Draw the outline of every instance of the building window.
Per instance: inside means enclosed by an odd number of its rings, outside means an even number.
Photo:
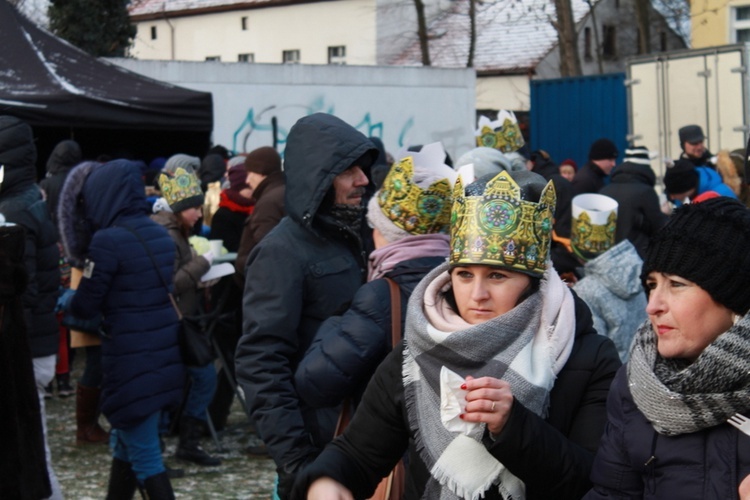
[[[151,40],[156,40],[157,38],[157,27],[155,26],[151,26],[150,30]]]
[[[221,57],[219,56],[206,56],[205,59],[205,61],[212,61],[219,62],[221,61]]]
[[[245,53],[243,54],[238,54],[238,62],[254,63],[254,53]]]
[[[660,39],[660,51],[663,52],[668,51],[667,33],[663,31],[661,31],[659,35]]]
[[[584,60],[588,62],[593,61],[592,50],[592,35],[590,26],[589,27],[584,28]]]
[[[732,29],[731,31],[732,43],[746,42],[750,41],[750,6],[741,6],[732,8]]]
[[[616,27],[611,25],[603,25],[603,33],[602,56],[605,59],[612,60],[617,59],[616,30]]]
[[[333,64],[342,65],[346,64],[346,46],[328,46],[328,64]]]
[[[242,18],[241,16],[241,30],[245,31],[248,30],[248,18],[247,16],[243,16]]]
[[[294,50],[284,50],[282,53],[282,62],[286,64],[295,64],[300,63],[300,52],[299,48]]]

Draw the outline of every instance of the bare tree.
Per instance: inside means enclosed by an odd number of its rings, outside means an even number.
[[[423,0],[414,0],[414,3],[416,10],[418,26],[418,37],[419,39],[422,57],[422,64],[425,66],[431,66],[429,50],[429,45],[428,32],[426,23],[425,10]]]
[[[469,0],[469,11],[470,33],[469,50],[467,60],[467,67],[473,67],[473,62],[475,53],[476,43],[476,36],[477,32],[476,25],[476,0]]]
[[[650,25],[650,0],[634,0],[636,19],[636,24],[638,28],[638,45],[641,53],[647,54],[651,52]]]
[[[565,77],[578,76],[582,74],[581,64],[577,47],[577,33],[570,0],[555,0],[556,20],[552,22],[558,34],[558,41],[560,53],[560,68],[561,76]]]

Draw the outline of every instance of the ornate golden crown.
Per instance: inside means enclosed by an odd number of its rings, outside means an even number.
[[[588,212],[584,211],[577,218],[573,218],[571,232],[571,246],[574,253],[580,258],[587,261],[603,253],[612,247],[615,242],[615,235],[617,216],[617,212],[613,211],[609,213],[605,224],[599,225],[593,223]]]
[[[507,172],[502,171],[487,184],[483,195],[466,196],[460,177],[456,184],[451,219],[451,245],[450,264],[455,265],[483,264],[499,266],[541,277],[547,267],[556,198],[554,186],[550,180],[544,188],[538,203],[522,200],[520,187]]]
[[[514,152],[523,147],[525,143],[519,126],[517,120],[512,112],[500,111],[497,121],[491,121],[484,116],[480,117],[476,134],[477,147],[488,147],[497,149],[504,153]]]
[[[450,228],[451,194],[451,182],[447,179],[442,179],[433,183],[425,190],[412,181],[414,168],[413,160],[410,155],[392,166],[381,187],[378,202],[382,211],[394,225],[412,234],[448,233]]]
[[[615,236],[618,207],[617,201],[607,196],[594,193],[586,193],[574,197],[571,204],[572,215],[571,238],[571,246],[574,254],[584,261],[592,259],[605,252],[615,244]]]
[[[180,202],[186,202],[191,205],[200,206],[203,202],[203,195],[198,178],[193,172],[188,171],[179,166],[173,173],[162,171],[158,178],[158,182],[162,195],[168,204],[175,212],[179,212],[184,208],[189,208],[188,206],[182,207]],[[192,200],[199,197],[201,200]],[[179,208],[175,209],[176,205]]]

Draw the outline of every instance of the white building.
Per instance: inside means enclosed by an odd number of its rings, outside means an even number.
[[[340,0],[326,1],[304,0],[134,0],[129,7],[132,21],[137,27],[137,34],[130,55],[138,59],[182,60],[187,61],[217,60],[225,62],[384,65],[403,50],[412,38],[406,35],[416,26],[416,15],[412,0]],[[430,20],[449,6],[450,0],[426,0],[427,12]]]
[[[413,0],[134,0],[130,7],[131,18],[138,30],[130,55],[138,59],[275,63],[376,65],[422,65]],[[530,107],[530,79],[560,77],[556,30],[551,23],[555,17],[554,4],[548,0],[496,0],[489,2],[477,2],[477,39],[473,66],[477,72],[476,109],[528,111]],[[599,0],[592,12],[586,0],[572,0],[579,36],[578,42],[583,71],[585,75],[625,71],[625,57],[639,54],[633,0]],[[469,35],[468,0],[424,0],[427,12],[431,65],[439,67],[465,67],[468,59]],[[664,51],[685,47],[684,41],[672,30],[657,11],[651,10],[652,51]]]

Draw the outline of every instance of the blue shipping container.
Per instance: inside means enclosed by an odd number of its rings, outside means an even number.
[[[627,101],[624,73],[545,80],[531,80],[530,139],[532,150],[542,149],[548,152],[557,164],[568,158],[574,159],[580,168],[588,159],[589,146],[596,140],[603,137],[609,138],[616,144],[620,153],[618,164],[622,161],[627,142],[626,137],[628,133],[627,118]]]

